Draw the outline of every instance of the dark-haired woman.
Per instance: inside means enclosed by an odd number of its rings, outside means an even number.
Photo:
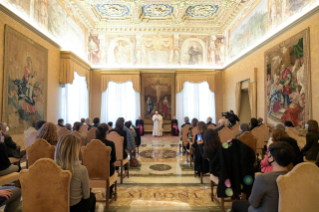
[[[127,157],[126,149],[127,147],[127,134],[125,130],[124,129],[124,118],[121,117],[117,119],[116,123],[115,128],[109,131],[109,133],[115,131],[113,132],[117,132],[120,136],[124,137],[123,148],[123,159],[126,159]]]
[[[193,146],[195,150],[195,154],[194,171],[198,174],[196,175],[200,176],[200,173],[206,174],[205,173],[209,172],[209,163],[207,159],[205,158],[203,158],[203,139],[204,133],[207,128],[206,124],[203,122],[201,121],[197,123],[197,133],[195,136],[195,140]]]
[[[115,170],[114,163],[116,160],[116,150],[115,146],[113,142],[106,139],[106,136],[108,132],[108,125],[104,123],[102,123],[103,124],[99,124],[101,125],[97,127],[96,134],[96,139],[98,139],[103,142],[106,146],[108,146],[112,148],[111,152],[110,167],[110,176],[112,176],[114,174]]]
[[[251,119],[249,123],[250,131],[254,129],[256,127],[258,127],[258,120],[255,118],[251,118]]]
[[[215,154],[219,148],[222,144],[220,140],[220,138],[217,132],[211,129],[207,129],[204,133],[203,138],[204,143],[203,144],[203,148],[204,158],[208,158],[210,162],[211,161],[212,161]]]
[[[80,122],[75,122],[73,126],[73,131],[75,131],[79,133],[85,140],[85,145],[87,145],[88,144],[88,140],[87,136],[83,134],[80,130],[80,129],[82,125]]]
[[[309,160],[316,160],[316,158],[318,154],[319,149],[319,145],[318,140],[319,142],[319,137],[318,122],[314,120],[309,120],[305,126],[308,131],[307,135],[306,136],[306,145],[302,148],[301,152],[303,156],[306,156],[306,159]]]

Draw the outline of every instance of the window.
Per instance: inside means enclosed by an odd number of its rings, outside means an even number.
[[[117,118],[122,117],[127,121],[131,120],[134,124],[136,119],[140,116],[140,93],[136,92],[133,88],[133,83],[130,81],[123,83],[118,83],[110,81],[108,84],[108,87],[106,91],[102,93],[101,114],[101,121],[106,123],[110,121],[114,123],[116,122]]]
[[[211,122],[216,123],[215,110],[215,102],[214,93],[210,91],[208,83],[207,81],[200,83],[195,83],[185,82],[183,90],[179,93],[177,93],[176,98],[177,112],[176,116],[179,123],[179,128],[184,122],[184,117],[187,116],[189,117],[191,123],[192,118],[196,118],[200,121],[206,122],[207,117],[211,117],[213,121]]]
[[[89,102],[87,85],[86,78],[78,75],[76,71],[74,74],[74,79],[73,84],[66,84],[64,89],[63,90],[62,94],[63,102],[62,106],[63,110],[63,116],[65,123],[70,123],[72,126],[76,121],[80,121],[81,118],[87,118],[89,115]]]

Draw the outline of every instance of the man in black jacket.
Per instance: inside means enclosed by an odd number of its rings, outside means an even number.
[[[2,141],[5,143],[6,147],[6,149],[8,157],[14,157],[19,158],[23,157],[24,154],[25,156],[25,150],[20,151],[21,147],[18,145],[13,141],[11,136],[4,133],[7,131],[7,124],[4,122],[0,122],[1,135],[1,139],[5,139]]]

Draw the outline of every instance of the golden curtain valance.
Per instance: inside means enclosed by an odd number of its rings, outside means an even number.
[[[140,84],[140,75],[138,74],[131,74],[127,75],[117,74],[102,74],[101,77],[101,92],[103,92],[107,90],[108,85],[109,81],[113,81],[119,83],[123,82],[132,81],[134,90],[137,92],[139,92],[141,91]]]
[[[201,74],[197,75],[185,74],[177,74],[176,79],[176,93],[182,92],[184,84],[186,81],[194,83],[198,83],[202,82],[207,81],[209,85],[209,88],[213,93],[215,89],[215,78],[214,74]]]
[[[86,77],[87,87],[89,90],[90,86],[90,65],[88,64],[80,58],[73,53],[68,51],[62,51],[60,54],[61,59],[60,60],[60,74],[59,78],[60,84],[64,85],[70,83],[68,84],[72,84],[74,79],[74,72],[76,71],[80,76],[84,76]]]

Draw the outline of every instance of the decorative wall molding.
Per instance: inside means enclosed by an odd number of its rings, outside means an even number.
[[[40,37],[54,46],[60,49],[61,49],[61,46],[51,39],[41,32],[24,20],[14,13],[8,9],[3,5],[0,2],[0,12],[2,12],[10,17],[34,33],[38,36]]]

